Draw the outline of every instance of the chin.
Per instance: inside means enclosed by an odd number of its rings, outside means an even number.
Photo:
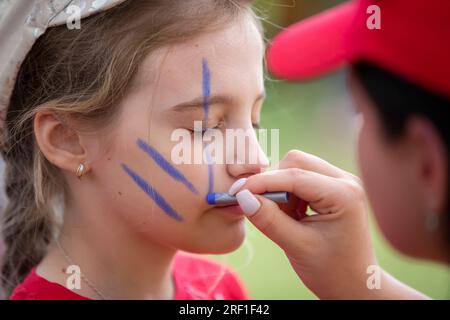
[[[201,239],[199,244],[183,250],[188,251],[192,253],[205,254],[224,254],[232,252],[236,250],[241,246],[245,239],[246,233],[246,228],[245,219],[241,219],[243,220],[237,221],[231,225],[222,228],[218,231],[209,231],[208,234],[209,238],[205,238]]]

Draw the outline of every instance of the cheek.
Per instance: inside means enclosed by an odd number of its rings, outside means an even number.
[[[383,157],[383,153],[377,140],[373,129],[370,123],[366,120],[364,120],[360,127],[358,138],[358,158],[362,176],[366,190],[368,193],[370,199],[379,199],[383,197],[383,186],[386,181],[385,173],[386,171],[385,159]]]
[[[142,116],[136,117],[132,114],[128,114],[126,119],[117,129],[112,146],[104,159],[98,163],[98,185],[101,185],[99,195],[114,220],[131,234],[137,234],[145,240],[155,241],[186,251],[195,252],[224,253],[236,248],[243,240],[245,230],[243,221],[234,221],[220,215],[209,212],[210,207],[206,201],[208,186],[208,164],[187,164],[175,165],[171,160],[172,147],[177,143],[170,140],[172,130],[165,123],[153,121],[149,129]],[[179,221],[170,216],[144,189],[149,188],[141,185],[124,169],[123,164],[137,175],[158,194],[159,204],[163,202],[172,208],[183,220]],[[163,165],[139,145],[140,139],[171,166]],[[214,166],[214,187],[216,188],[224,177],[220,169]],[[198,192],[194,192],[186,185],[187,181]]]
[[[407,230],[415,230],[413,214],[417,209],[416,200],[418,197],[414,195],[414,190],[410,190],[410,181],[402,163],[397,157],[392,154],[392,150],[393,146],[387,146],[380,136],[379,132],[370,124],[365,123],[360,129],[358,143],[358,149],[359,163],[364,184],[374,215],[381,230],[388,240],[397,248],[405,252],[410,250],[409,246],[412,246],[414,236]]]
[[[190,222],[198,218],[206,204],[205,198],[207,175],[207,169],[200,165],[174,165],[171,159],[172,143],[170,139],[171,131],[158,122],[153,121],[149,127],[149,123],[145,121],[146,117],[128,113],[114,133],[114,140],[111,145],[101,164],[98,161],[99,181],[107,192],[104,196],[108,199],[106,203],[124,219],[134,225],[145,224],[149,227],[149,221],[156,223],[163,229],[164,225],[174,226],[181,223],[175,217],[181,217],[183,222]]]
[[[140,180],[136,180],[134,176],[126,168],[122,168],[124,179],[128,180],[129,192],[135,194],[136,201],[146,207],[152,207],[155,217],[162,222],[166,219],[190,223],[196,220],[200,215],[206,205],[205,198],[207,186],[207,169],[200,165],[176,165],[171,162],[171,151],[169,143],[165,143],[139,140],[139,142],[144,143],[143,148],[138,146],[136,142],[129,142],[137,151],[130,152],[124,161],[128,164],[127,167],[132,168],[135,174],[139,175]]]
[[[398,181],[396,178],[396,172],[391,170],[392,165],[386,155],[386,151],[372,124],[366,120],[359,131],[358,148],[359,164],[366,191],[377,221],[384,232],[390,230],[395,226],[397,217],[396,210],[396,192],[397,186],[394,184]]]
[[[134,139],[129,139],[126,143],[117,142],[114,150],[109,156],[106,164],[102,171],[102,178],[104,203],[109,207],[108,211],[112,212],[111,218],[117,221],[132,234],[138,235],[144,239],[167,244],[177,248],[182,247],[184,242],[191,242],[186,240],[198,224],[206,204],[202,186],[204,178],[204,169],[200,166],[188,165],[172,166],[182,175],[199,191],[197,195],[167,173],[151,157],[138,147]],[[166,151],[162,145],[154,144],[162,156],[170,161],[170,152],[168,158]],[[140,179],[135,179],[134,173]],[[124,163],[129,171],[123,167]],[[179,221],[176,217],[182,217]],[[177,214],[174,218],[173,213]]]

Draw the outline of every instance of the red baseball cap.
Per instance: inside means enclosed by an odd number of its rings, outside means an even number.
[[[354,0],[343,4],[290,26],[275,37],[268,48],[267,55],[268,68],[275,76],[289,80],[307,80],[334,70],[346,64],[363,60],[371,62],[435,93],[450,97],[450,0]]]

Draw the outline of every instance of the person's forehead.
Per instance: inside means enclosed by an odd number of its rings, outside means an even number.
[[[158,90],[171,90],[173,94],[192,94],[193,89],[197,94],[201,94],[202,84],[202,61],[206,61],[211,73],[211,86],[216,90],[233,90],[244,83],[254,83],[258,86],[262,79],[263,42],[257,29],[252,22],[248,23],[244,20],[216,31],[207,33],[186,42],[180,44],[164,47],[153,52],[145,61],[141,69],[146,87],[152,87]]]

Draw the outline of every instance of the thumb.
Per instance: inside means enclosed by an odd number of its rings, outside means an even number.
[[[308,235],[308,228],[282,211],[276,203],[262,196],[252,194],[249,190],[245,189],[236,194],[237,201],[250,222],[264,234],[278,245],[285,251],[298,250],[302,243],[306,243],[309,241],[304,241]]]

